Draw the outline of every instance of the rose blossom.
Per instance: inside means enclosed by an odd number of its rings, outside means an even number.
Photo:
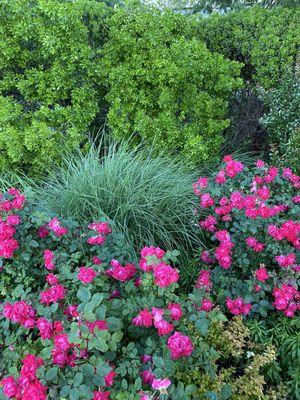
[[[166,264],[162,262],[155,267],[154,272],[154,282],[157,286],[162,287],[167,287],[171,285],[172,284],[177,282],[179,278],[179,274],[177,270]]]
[[[149,370],[146,370],[142,371],[140,375],[141,375],[141,378],[144,384],[149,384],[151,385],[153,381],[154,377],[155,378],[154,374],[150,371]]]
[[[191,355],[193,351],[193,345],[189,337],[184,335],[183,334],[179,332],[175,332],[172,336],[170,336],[167,342],[167,346],[171,352],[171,356],[173,359],[177,359],[183,357],[187,357]]]
[[[152,386],[153,389],[158,390],[164,392],[165,392],[167,388],[171,385],[171,381],[168,379],[167,378],[163,379],[155,379],[157,378],[153,379]]]
[[[264,282],[266,280],[270,277],[266,269],[267,268],[262,267],[261,268],[256,270],[255,273],[256,279],[260,281],[260,282]]]
[[[81,267],[77,276],[79,280],[86,284],[91,283],[97,275],[97,273],[91,268],[85,267]]]
[[[94,391],[94,395],[93,400],[109,400],[110,398],[110,392],[108,391],[103,391],[105,392],[99,391]]]
[[[180,304],[174,303],[170,303],[168,306],[168,310],[170,311],[171,315],[171,319],[176,320],[180,320],[183,314]]]

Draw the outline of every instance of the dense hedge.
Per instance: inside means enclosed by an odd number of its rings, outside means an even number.
[[[102,93],[99,77],[100,68],[98,47],[102,44],[105,33],[104,18],[107,12],[106,4],[92,0],[81,0],[74,2],[62,0],[18,0],[14,1],[2,0],[0,6],[0,137],[0,170],[9,167],[27,168],[32,166],[36,170],[42,168],[58,156],[58,149],[74,148],[85,138],[85,134],[98,111],[98,103],[101,99]]]
[[[300,41],[300,35],[298,27],[299,23],[300,12],[299,8],[292,9],[280,7],[269,9],[257,6],[245,10],[232,12],[224,16],[217,14],[213,15],[209,18],[202,19],[198,27],[199,33],[199,37],[205,41],[209,49],[220,53],[233,60],[237,60],[245,64],[242,73],[244,79],[253,81],[261,85],[266,88],[276,86],[282,77],[291,67],[295,67]]]
[[[164,148],[171,152],[183,152],[187,159],[192,159],[198,163],[218,154],[221,141],[221,133],[230,123],[225,117],[228,95],[241,85],[241,80],[237,79],[240,69],[238,62],[230,62],[218,54],[212,54],[201,41],[193,36],[193,25],[183,16],[170,13],[146,12],[129,12],[121,9],[111,18],[109,39],[104,48],[104,63],[107,73],[106,78],[109,87],[107,96],[110,106],[108,114],[109,124],[116,138],[129,137],[133,134],[136,141],[147,140],[159,149]]]
[[[61,159],[61,150],[66,152],[77,147],[84,147],[88,137],[99,131],[108,113],[108,120],[112,133],[116,138],[133,137],[135,143],[143,141],[170,154],[183,153],[186,159],[199,163],[218,156],[225,128],[230,124],[227,111],[227,103],[230,95],[243,84],[239,76],[266,89],[276,87],[286,72],[294,69],[300,40],[298,28],[299,9],[254,7],[201,19],[144,7],[137,3],[132,6],[109,8],[104,1],[92,0],[32,0],[3,0],[0,4],[0,127],[0,171],[18,169],[36,173],[46,169],[51,162]]]

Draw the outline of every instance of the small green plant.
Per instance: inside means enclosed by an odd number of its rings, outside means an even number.
[[[276,360],[264,367],[264,375],[268,385],[270,387],[275,384],[280,384],[285,386],[285,392],[291,396],[291,398],[299,399],[299,359],[300,337],[299,332],[300,324],[298,318],[289,319],[282,317],[274,316],[263,321],[253,320],[247,321],[246,324],[251,334],[251,338],[255,343],[264,345],[273,345],[277,348]]]

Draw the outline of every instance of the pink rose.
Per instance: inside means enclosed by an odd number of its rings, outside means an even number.
[[[155,377],[152,372],[148,370],[143,370],[145,371],[142,371],[140,375],[141,375],[141,378],[144,384],[149,384],[151,385],[153,381],[153,380]]]
[[[46,281],[49,285],[53,286],[58,284],[59,282],[59,281],[56,275],[52,274],[48,274],[46,277]]]
[[[109,400],[110,398],[110,392],[108,391],[103,392],[101,391],[94,391],[94,395],[93,400]]]
[[[137,326],[143,326],[148,327],[152,326],[152,314],[146,309],[140,311],[137,317],[133,318],[132,323]]]
[[[167,346],[171,352],[171,356],[173,359],[177,359],[185,356],[189,356],[192,354],[193,350],[193,346],[192,342],[188,336],[186,336],[179,332],[175,332],[172,336],[170,336],[167,342]]]
[[[169,310],[171,315],[171,319],[176,320],[180,320],[183,314],[180,304],[174,303],[170,303],[168,306],[168,310]]]
[[[52,270],[56,267],[55,266],[53,262],[54,258],[54,253],[50,250],[46,249],[48,250],[45,250],[43,255],[44,259],[44,264],[47,270]]]
[[[207,312],[211,311],[211,310],[213,306],[213,302],[211,300],[207,299],[203,299],[201,304],[200,311],[204,311]]]
[[[174,328],[172,324],[167,321],[163,319],[162,319],[157,322],[154,322],[154,325],[157,330],[158,330],[158,334],[159,336],[166,335],[172,332]]]
[[[14,397],[19,393],[19,389],[18,385],[15,381],[15,379],[11,376],[8,377],[1,380],[3,381],[0,381],[0,386],[3,386],[3,392],[6,397],[10,398]]]
[[[117,374],[114,370],[110,371],[104,378],[106,388],[107,387],[112,386],[113,384],[114,379],[117,375]]]
[[[269,275],[266,269],[267,268],[261,267],[263,268],[258,269],[255,271],[255,275],[258,281],[263,282],[269,278]]]
[[[171,285],[172,284],[177,282],[179,278],[179,274],[177,270],[172,268],[171,266],[166,264],[163,262],[154,267],[154,283],[160,287],[167,287]]]
[[[94,279],[97,274],[92,268],[85,267],[81,267],[79,270],[78,276],[77,276],[79,280],[86,284],[91,283]]]
[[[171,381],[169,379],[165,378],[166,379],[154,379],[152,383],[152,388],[156,390],[163,391],[164,391],[171,385]]]

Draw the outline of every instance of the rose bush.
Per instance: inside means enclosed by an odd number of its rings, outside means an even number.
[[[141,248],[138,265],[132,258],[122,235],[115,233],[111,221],[95,221],[85,227],[72,220],[63,220],[43,212],[16,189],[11,189],[0,197],[0,254],[1,272],[0,335],[1,381],[0,398],[44,400],[51,399],[135,400],[164,399],[245,399],[274,398],[274,392],[284,393],[270,384],[265,392],[265,378],[260,374],[261,368],[275,361],[274,343],[259,340],[254,343],[247,339],[254,331],[254,324],[247,330],[242,321],[243,316],[259,321],[277,314],[282,318],[293,317],[299,308],[298,275],[298,258],[300,223],[296,220],[299,213],[299,177],[287,168],[281,172],[275,167],[268,167],[260,160],[252,170],[228,155],[224,160],[224,167],[211,179],[201,177],[194,185],[194,191],[200,197],[199,224],[211,240],[212,248],[202,249],[199,275],[191,294],[179,295],[180,272],[176,267],[177,251],[168,251],[152,246]],[[255,375],[250,385],[249,380],[251,373]],[[298,364],[293,355],[293,367]],[[228,321],[226,315],[235,317]]]
[[[208,233],[212,247],[202,252],[201,259],[204,269],[198,279],[198,285],[205,271],[207,278],[203,285],[208,288],[210,274],[213,285],[212,293],[220,304],[225,304],[228,311],[235,315],[252,313],[253,316],[265,316],[275,309],[291,318],[300,308],[299,277],[300,221],[300,198],[299,194],[300,177],[287,168],[280,170],[274,166],[269,167],[259,159],[254,168],[248,167],[226,155],[223,168],[210,179],[202,176],[194,185],[194,192],[199,198],[200,227]]]
[[[176,293],[180,276],[179,272],[175,267],[177,252],[168,252],[152,246],[142,248],[138,267],[133,263],[120,235],[115,235],[108,221],[93,222],[87,227],[81,227],[72,220],[60,220],[53,216],[40,211],[15,189],[11,189],[1,197],[0,247],[1,255],[0,356],[1,360],[1,398],[41,400],[46,399],[149,399],[165,398],[180,399],[192,398],[197,389],[195,385],[183,384],[176,374],[180,370],[192,371],[195,365],[214,379],[217,368],[216,362],[218,351],[211,345],[202,346],[212,324],[227,319],[217,308],[207,313],[213,307],[203,306],[201,299],[201,287],[183,301]],[[218,390],[226,386],[222,399],[227,399],[228,385],[225,381]],[[190,336],[191,328],[198,332],[196,341]]]

